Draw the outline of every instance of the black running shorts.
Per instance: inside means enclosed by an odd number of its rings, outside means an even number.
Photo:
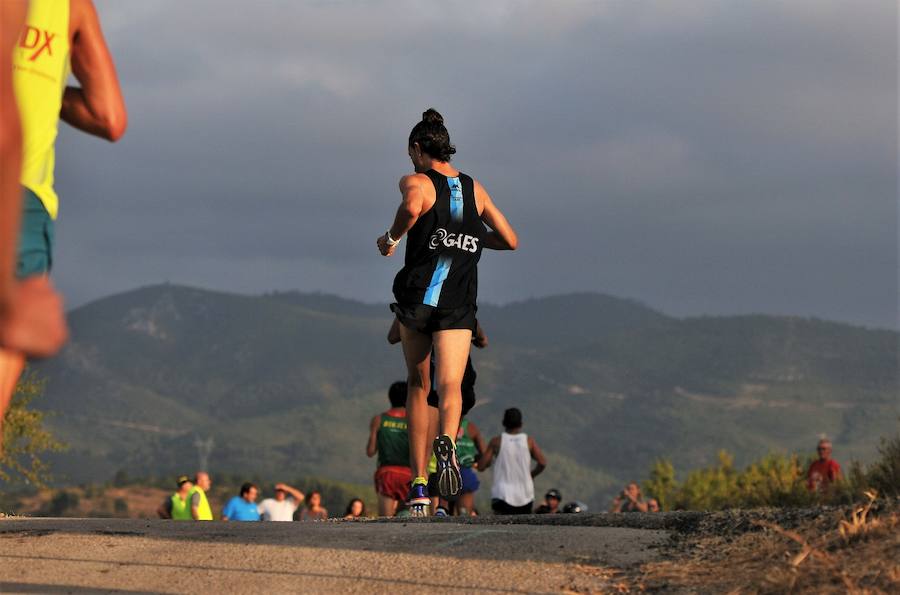
[[[492,509],[495,514],[502,515],[509,515],[532,514],[533,501],[523,506],[514,506],[509,504],[503,500],[499,499],[492,499]]]
[[[429,335],[439,331],[459,329],[466,329],[475,332],[476,328],[476,314],[477,308],[474,304],[457,308],[438,308],[422,304],[403,304],[393,303],[391,308],[400,323],[407,327],[420,333]]]

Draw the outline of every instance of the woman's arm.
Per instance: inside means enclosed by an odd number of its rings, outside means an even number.
[[[474,182],[476,202],[482,204],[481,218],[490,228],[485,238],[484,247],[489,249],[500,250],[515,250],[518,246],[518,236],[503,214],[496,206],[487,192],[479,182]]]
[[[474,346],[480,349],[485,349],[488,345],[488,339],[479,322],[476,319],[476,330],[473,336],[472,342]]]
[[[398,208],[392,225],[388,232],[393,240],[398,241],[398,243],[393,245],[389,244],[387,240],[387,234],[380,236],[377,241],[378,248],[383,256],[393,256],[400,239],[412,228],[420,216],[433,206],[433,199],[429,202],[424,186],[425,180],[430,184],[430,179],[422,174],[413,174],[402,177],[399,184],[402,197],[401,204]]]

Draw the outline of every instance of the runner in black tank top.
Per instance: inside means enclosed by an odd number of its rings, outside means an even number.
[[[478,286],[477,267],[482,249],[515,250],[518,240],[514,231],[480,183],[455,169],[449,162],[455,151],[441,117],[435,110],[428,110],[410,133],[408,151],[417,173],[401,178],[400,187],[403,199],[390,229],[377,240],[380,253],[392,257],[403,235],[409,234],[405,265],[395,278],[394,293],[397,302],[391,306],[400,324],[401,337],[408,371],[408,413],[411,465],[415,477],[408,501],[414,514],[425,514],[429,503],[426,475],[428,456],[428,413],[427,396],[433,385],[440,397],[440,433],[433,443],[433,452],[437,456],[440,496],[449,500],[459,493],[461,483],[454,442],[459,426],[462,402],[461,387],[474,328]],[[432,349],[435,357],[435,377],[433,382],[429,368]]]
[[[398,304],[405,306],[428,306],[442,310],[474,307],[477,299],[477,266],[483,247],[485,228],[477,209],[472,178],[464,174],[450,177],[431,169],[424,173],[432,182],[435,192],[435,205],[419,218],[408,233],[405,264],[394,280],[393,291]],[[464,327],[474,331],[474,318]],[[443,328],[418,328],[424,333]],[[440,317],[435,317],[430,327],[441,323]],[[397,312],[402,318],[411,313]]]

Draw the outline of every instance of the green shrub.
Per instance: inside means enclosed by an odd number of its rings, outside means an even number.
[[[129,508],[128,502],[124,498],[120,497],[114,500],[113,508],[115,513],[120,516],[127,516]]]
[[[80,498],[77,493],[66,490],[61,490],[54,495],[46,509],[41,511],[41,516],[48,516],[57,517],[66,516],[66,513],[72,510],[77,509],[80,503]]]
[[[717,465],[690,471],[682,482],[677,481],[674,466],[668,460],[657,460],[651,468],[648,479],[643,482],[645,497],[658,499],[662,510],[720,510],[734,508],[810,506],[820,504],[842,505],[860,501],[867,490],[873,489],[882,496],[900,497],[900,435],[890,440],[884,440],[880,449],[880,458],[867,469],[858,462],[853,462],[845,467],[842,477],[824,490],[813,492],[807,489],[806,472],[813,459],[796,455],[768,454],[739,471],[734,468],[732,456],[725,451],[719,451]]]
[[[890,439],[883,439],[879,450],[880,458],[870,467],[867,477],[869,486],[883,496],[900,498],[900,434]]]
[[[31,402],[43,394],[45,381],[38,378],[35,373],[26,371],[18,383],[9,408],[5,413],[2,434],[3,453],[0,457],[0,482],[10,485],[20,483],[42,486],[50,479],[48,464],[40,457],[44,453],[64,450],[65,446],[55,438],[44,426],[44,413],[30,408]]]
[[[650,497],[654,497],[659,503],[661,510],[670,510],[674,507],[677,496],[678,484],[675,478],[675,470],[673,465],[670,461],[663,459],[659,459],[652,465],[650,473],[650,478],[644,482],[644,490]]]
[[[131,480],[126,469],[119,469],[115,474],[112,481],[114,487],[125,487],[130,484]]]

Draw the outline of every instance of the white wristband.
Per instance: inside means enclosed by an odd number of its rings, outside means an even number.
[[[389,246],[394,246],[400,243],[401,239],[394,240],[391,236],[389,230],[385,233],[385,238]]]

